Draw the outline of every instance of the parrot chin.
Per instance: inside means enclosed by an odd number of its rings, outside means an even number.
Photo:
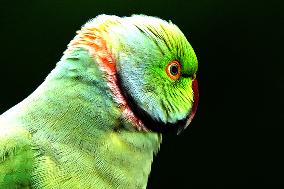
[[[192,81],[192,86],[194,94],[194,97],[192,107],[186,117],[177,121],[174,123],[166,123],[161,120],[158,120],[149,114],[147,111],[140,107],[133,97],[127,91],[123,90],[123,87],[119,86],[120,89],[130,108],[133,113],[138,119],[142,121],[143,125],[148,129],[154,132],[163,133],[175,133],[180,134],[190,123],[195,115],[197,108],[199,98],[198,85],[198,84],[196,79]],[[120,84],[122,83],[121,79],[118,74],[118,79]]]

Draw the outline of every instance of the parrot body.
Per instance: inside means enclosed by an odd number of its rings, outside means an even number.
[[[0,188],[47,188],[92,188],[99,189],[110,188],[135,189],[146,188],[148,177],[150,172],[154,154],[158,152],[161,141],[161,131],[174,129],[176,124],[185,127],[189,124],[196,110],[197,95],[194,82],[197,63],[195,55],[190,45],[175,25],[156,18],[144,16],[136,16],[121,18],[114,16],[101,15],[87,23],[70,43],[63,56],[55,68],[41,85],[27,98],[0,116]],[[168,63],[175,60],[184,61],[182,69],[177,66],[181,74],[180,78],[172,80],[167,73],[159,74],[166,69]],[[170,39],[161,40],[165,34],[171,34]],[[153,41],[154,35],[159,35],[160,40]],[[159,34],[158,28],[165,31]],[[181,40],[175,44],[173,40]],[[154,74],[156,77],[146,78]],[[172,31],[167,31],[168,26]],[[166,52],[172,49],[174,52]],[[163,91],[169,94],[164,95]]]

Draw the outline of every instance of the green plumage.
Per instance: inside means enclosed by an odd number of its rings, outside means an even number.
[[[193,94],[191,87],[192,75],[197,71],[197,62],[193,51],[188,42],[176,26],[156,18],[141,16],[136,16],[125,18],[102,15],[86,24],[84,27],[93,32],[99,31],[101,35],[95,39],[87,33],[81,38],[79,33],[55,68],[41,85],[27,98],[0,116],[0,188],[47,188],[92,188],[99,189],[110,188],[135,189],[146,188],[148,177],[153,159],[153,155],[158,152],[161,141],[161,133],[149,131],[143,119],[134,113],[143,123],[144,130],[140,130],[126,113],[128,109],[120,104],[115,95],[105,69],[101,68],[105,60],[111,59],[104,52],[111,52],[112,59],[116,62],[116,74],[121,77],[113,83],[118,84],[123,94],[130,93],[136,104],[150,115],[153,119],[166,124],[175,122],[186,117],[192,108]],[[173,59],[179,60],[183,66],[181,72],[189,76],[172,82],[165,73],[165,66]],[[96,39],[103,39],[109,51],[95,48],[102,47]],[[157,24],[163,26],[164,33],[152,31],[159,28]],[[141,19],[149,22],[144,24]]]

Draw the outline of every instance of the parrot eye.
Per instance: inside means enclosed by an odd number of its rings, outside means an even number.
[[[174,61],[170,62],[167,66],[166,71],[167,75],[173,80],[176,80],[180,78],[180,74],[181,66],[179,62],[177,61]]]

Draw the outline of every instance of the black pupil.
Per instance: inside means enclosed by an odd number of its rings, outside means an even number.
[[[173,75],[177,75],[178,73],[178,66],[175,64],[174,64],[170,66],[170,73]]]

